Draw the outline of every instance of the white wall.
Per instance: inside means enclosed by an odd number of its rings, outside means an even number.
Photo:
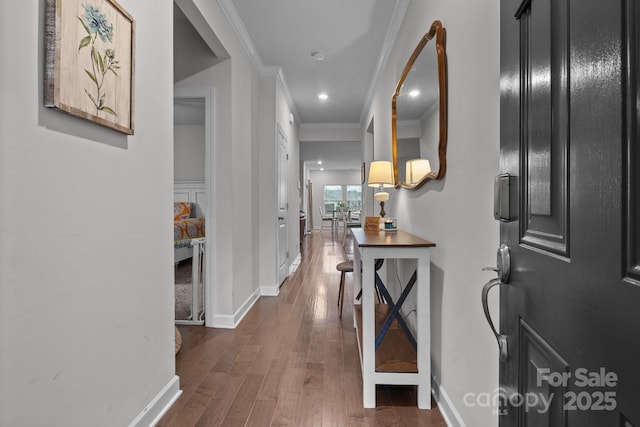
[[[295,189],[298,172],[298,160],[297,133],[295,127],[289,124],[290,110],[274,76],[260,76],[226,18],[218,2],[195,0],[192,2],[229,55],[229,59],[177,83],[176,87],[200,87],[211,88],[215,99],[212,115],[214,147],[212,151],[213,187],[210,191],[213,202],[213,231],[208,254],[214,272],[213,283],[214,292],[210,296],[214,310],[213,316],[207,316],[207,326],[234,327],[259,296],[263,285],[267,282],[273,289],[275,282],[275,248],[276,230],[275,197],[269,198],[268,194],[275,194],[275,131],[277,122],[284,129],[290,144],[290,184]],[[289,236],[291,260],[299,253],[298,230],[298,195],[290,188],[289,219]],[[265,79],[273,81],[268,94],[262,91]],[[264,226],[269,217],[266,212],[273,212],[273,224]]]
[[[276,89],[276,123],[287,136],[289,157],[288,164],[289,168],[288,173],[288,198],[289,202],[288,219],[289,261],[291,271],[291,263],[295,262],[300,257],[300,211],[302,209],[302,202],[299,193],[302,184],[299,180],[300,170],[300,146],[298,136],[298,127],[296,122],[290,122],[290,116],[293,112],[287,102],[282,84],[283,80],[278,79]]]
[[[135,136],[127,136],[66,114],[42,107],[44,5],[42,1],[0,2],[0,52],[3,58],[12,58],[0,68],[0,216],[0,426],[126,426],[142,413],[146,406],[175,380],[174,355],[172,240],[172,104],[172,54],[158,54],[158,46],[172,45],[172,1],[155,1],[153,7],[131,0],[119,2],[136,20]]]
[[[213,119],[214,147],[212,151],[213,187],[210,192],[213,201],[213,230],[209,253],[214,272],[213,282],[214,292],[209,297],[213,299],[214,313],[207,317],[207,326],[233,327],[248,305],[258,297],[258,289],[255,270],[246,266],[254,266],[255,254],[252,248],[256,225],[253,213],[258,190],[252,185],[256,176],[252,165],[255,154],[255,126],[250,124],[257,120],[257,74],[217,2],[193,1],[195,5],[232,58],[177,83],[175,87],[210,87],[214,94]]]
[[[314,168],[319,168],[316,165],[318,161],[322,161],[325,169],[336,170],[352,170],[360,168],[362,161],[362,145],[361,141],[352,141],[342,140],[340,141],[301,141],[300,146],[300,157],[302,161],[309,161]]]
[[[176,125],[174,128],[174,179],[176,182],[185,181],[205,181],[205,127],[198,125]]]
[[[299,131],[300,149],[300,160],[312,162],[322,161],[326,170],[340,170],[359,169],[362,162],[362,137],[359,125],[338,123],[309,123],[300,125]]]
[[[478,427],[497,425],[497,417],[489,407],[466,407],[463,399],[466,393],[491,393],[498,387],[498,355],[496,343],[484,318],[480,302],[481,287],[492,275],[479,269],[494,264],[499,238],[499,226],[492,218],[493,180],[499,169],[499,3],[488,0],[470,2],[462,0],[441,0],[430,2],[411,0],[394,48],[379,82],[366,122],[375,117],[375,133],[374,156],[375,160],[391,160],[391,96],[400,73],[418,41],[435,19],[441,20],[447,31],[449,136],[447,153],[448,173],[442,181],[428,183],[417,191],[391,190],[391,198],[386,207],[390,216],[399,218],[399,227],[436,243],[437,247],[432,250],[431,280],[432,366],[436,386],[440,386],[441,399],[447,404],[452,425],[463,425]]]
[[[299,137],[300,141],[360,141],[361,139],[360,125],[348,123],[302,123],[299,128]]]
[[[299,218],[300,202],[298,186],[299,166],[299,146],[296,122],[290,123],[291,110],[283,93],[281,75],[276,74],[262,76],[260,80],[258,157],[255,168],[258,172],[258,178],[255,184],[259,194],[258,201],[259,210],[255,211],[259,222],[259,261],[259,279],[260,287],[266,294],[275,295],[278,289],[277,248],[277,134],[279,126],[287,142],[289,187],[288,192],[289,208],[287,217],[288,235],[289,263],[293,262],[300,254],[299,233]]]
[[[231,196],[229,183],[231,171],[231,163],[223,159],[230,159],[231,123],[231,98],[232,94],[231,79],[231,59],[175,84],[176,88],[203,88],[211,93],[213,98],[210,120],[212,124],[212,146],[209,153],[211,169],[209,196],[211,212],[209,216],[207,233],[208,237],[207,254],[210,268],[207,280],[211,280],[213,291],[206,297],[214,312],[206,318],[207,326],[213,326],[218,322],[223,323],[227,322],[232,324],[234,311],[232,300],[233,284],[233,270],[231,266],[232,253],[229,249],[232,241],[232,233],[227,225],[233,216],[229,208]]]

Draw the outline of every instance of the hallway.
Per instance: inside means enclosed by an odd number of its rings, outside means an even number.
[[[352,275],[347,273],[345,304],[342,320],[338,317],[337,302],[340,274],[334,267],[346,258],[339,242],[333,240],[330,229],[307,235],[302,246],[302,261],[297,270],[281,285],[279,297],[261,297],[235,330],[213,329],[196,326],[179,326],[183,339],[182,348],[175,361],[183,394],[160,422],[158,426],[358,426],[363,425],[445,427],[445,423],[435,403],[430,411],[417,409],[415,387],[379,386],[377,393],[377,409],[362,408],[362,385],[356,337],[352,319],[351,297]]]

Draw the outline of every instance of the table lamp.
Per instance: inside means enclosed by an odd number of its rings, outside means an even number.
[[[368,184],[369,187],[377,187],[378,191],[374,196],[376,201],[380,202],[381,208],[380,215],[383,219],[386,214],[384,207],[385,202],[389,200],[389,193],[383,190],[386,188],[394,187],[393,164],[389,161],[373,161],[370,165]]]
[[[422,180],[425,177],[431,174],[432,170],[431,169],[429,160],[420,158],[416,159],[406,161],[406,169],[405,167],[406,175],[405,180],[408,185],[416,184]]]

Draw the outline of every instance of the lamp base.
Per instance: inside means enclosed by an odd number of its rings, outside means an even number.
[[[383,201],[381,201],[380,204],[381,208],[380,213],[380,217],[383,218],[385,217],[386,213],[384,209],[385,202]]]

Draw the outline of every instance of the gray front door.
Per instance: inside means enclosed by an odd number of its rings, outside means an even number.
[[[621,427],[640,426],[640,180],[638,138],[638,91],[640,18],[638,0],[531,0],[527,1],[501,0],[501,172],[509,175],[511,211],[501,226],[501,242],[508,245],[511,257],[510,281],[500,288],[500,332],[506,336],[508,355],[499,367],[502,392],[500,426],[530,426]]]

